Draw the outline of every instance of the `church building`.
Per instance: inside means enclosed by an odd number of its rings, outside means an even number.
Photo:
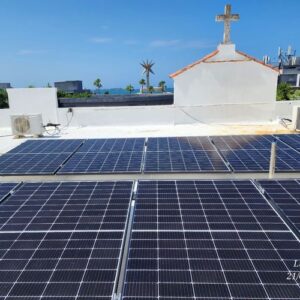
[[[224,21],[224,34],[223,43],[219,45],[216,50],[198,61],[170,75],[174,82],[174,104],[177,106],[184,106],[188,105],[193,106],[227,104],[248,104],[275,103],[276,99],[276,93],[279,70],[260,61],[246,54],[236,50],[235,44],[231,43],[230,36],[230,22],[239,20],[239,14],[231,14],[231,5],[226,5],[224,15],[220,15],[216,17],[216,21]]]

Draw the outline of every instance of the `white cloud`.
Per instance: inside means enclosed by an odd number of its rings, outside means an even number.
[[[112,42],[112,38],[96,37],[94,37],[89,40],[93,43],[100,44],[104,44]]]
[[[29,55],[42,54],[48,52],[44,50],[40,50],[26,49],[22,49],[18,51],[17,54],[20,55],[24,55],[22,56]]]
[[[163,47],[173,47],[179,45],[181,41],[179,40],[155,40],[150,43],[151,48],[152,47],[158,47],[156,48]]]

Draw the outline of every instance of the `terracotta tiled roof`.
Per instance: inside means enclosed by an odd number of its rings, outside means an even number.
[[[207,60],[213,57],[219,53],[219,50],[215,50],[215,51],[209,54],[203,58],[181,69],[176,72],[169,75],[172,78],[174,78],[179,75],[183,73],[197,65],[201,63],[208,63],[208,61]],[[279,69],[270,65],[266,64],[259,60],[240,51],[235,51],[239,54],[247,58],[249,62],[250,61],[253,61],[271,69],[276,72],[279,72]],[[221,61],[211,61],[211,63],[233,62],[241,62],[244,60],[225,60]]]
[[[218,53],[220,52],[217,50],[215,50],[215,51],[202,58],[202,59],[191,64],[170,75],[168,75],[172,78],[173,78],[188,70],[201,63],[206,61],[208,59],[214,56]]]

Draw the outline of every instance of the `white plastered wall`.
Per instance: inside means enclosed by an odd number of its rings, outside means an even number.
[[[210,57],[188,69],[174,77],[174,102],[175,106],[191,106],[225,104],[247,104],[274,103],[276,99],[276,95],[278,72],[269,67],[255,61],[249,57],[236,51],[234,44],[226,45],[218,45],[218,52],[214,54]]]
[[[9,100],[9,115],[18,115],[23,114],[27,115],[34,114],[42,114],[43,122],[45,124],[49,122],[56,123],[58,122],[58,115],[57,92],[57,88],[14,88],[12,89],[7,89]]]
[[[276,98],[276,92],[278,73],[269,68],[252,61],[243,61],[239,62],[202,63],[181,74],[174,78],[174,104],[177,106],[193,106],[204,105],[227,104],[244,104],[267,103],[275,102]]]

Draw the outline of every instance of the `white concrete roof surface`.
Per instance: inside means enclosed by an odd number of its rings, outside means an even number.
[[[134,137],[148,137],[171,136],[189,136],[228,135],[251,134],[265,134],[288,133],[292,133],[288,129],[277,123],[258,123],[256,124],[201,124],[175,125],[171,126],[167,125],[161,125],[157,126],[153,125],[149,126],[123,126],[119,127],[115,126],[109,127],[71,127],[62,129],[59,135],[51,135],[51,131],[44,133],[44,138],[78,139],[97,138],[111,138]],[[14,139],[9,128],[0,128],[0,154],[5,153],[29,138],[18,139]]]

